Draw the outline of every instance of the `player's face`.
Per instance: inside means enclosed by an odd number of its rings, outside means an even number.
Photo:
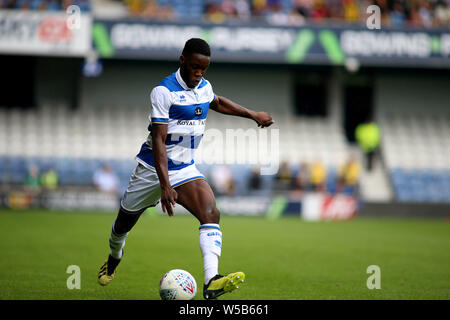
[[[193,88],[199,84],[202,78],[206,72],[209,66],[210,62],[210,57],[195,53],[190,55],[186,57],[182,56],[180,58],[180,69],[181,75],[183,79],[190,88]]]

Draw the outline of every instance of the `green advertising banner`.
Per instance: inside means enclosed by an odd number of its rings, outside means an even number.
[[[155,22],[96,20],[93,26],[93,43],[101,57],[166,60],[177,59],[186,40],[192,37],[199,37],[205,39],[212,46],[214,61],[233,62],[302,64],[341,65],[346,64],[350,59],[362,65],[381,66],[450,67],[450,30],[413,30],[407,29],[395,30],[391,29],[371,30],[364,28],[304,27],[234,26],[194,24],[156,23]]]

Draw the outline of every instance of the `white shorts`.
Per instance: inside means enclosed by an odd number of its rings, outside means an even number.
[[[160,200],[161,194],[161,190],[158,176],[155,168],[151,166],[145,166],[140,163],[138,163],[129,181],[128,187],[123,196],[121,202],[121,207],[127,211],[132,212],[136,212],[146,208],[156,206]],[[196,167],[195,163],[179,170],[168,170],[169,181],[172,188],[174,188],[190,181],[198,179],[205,179],[205,178]]]

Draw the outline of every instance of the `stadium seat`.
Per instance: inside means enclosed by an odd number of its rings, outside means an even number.
[[[446,173],[450,168],[449,156],[450,152],[450,146],[447,142],[447,138],[450,134],[450,122],[448,117],[443,116],[438,118],[428,114],[392,114],[381,116],[379,121],[382,132],[383,154],[386,164],[391,173],[392,182],[399,201],[414,202],[448,202],[447,184],[450,180]]]

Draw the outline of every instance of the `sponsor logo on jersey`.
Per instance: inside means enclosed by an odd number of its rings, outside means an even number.
[[[201,116],[203,112],[202,108],[198,107],[195,109],[195,115],[197,116]]]
[[[204,125],[205,123],[205,119],[200,119],[202,120],[179,120],[177,121],[177,125],[186,125],[190,126],[197,125]]]

